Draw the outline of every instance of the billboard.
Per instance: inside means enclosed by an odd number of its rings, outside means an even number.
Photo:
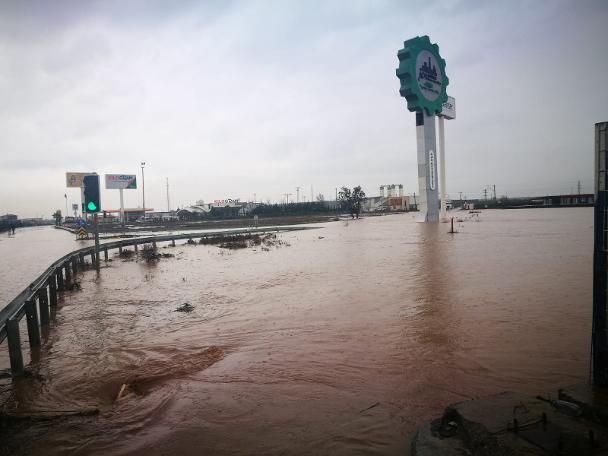
[[[80,172],[66,172],[66,187],[71,188],[81,188],[82,186],[84,176],[95,174],[90,172],[86,173]]]
[[[136,175],[116,174],[105,174],[105,183],[106,189],[136,189]]]

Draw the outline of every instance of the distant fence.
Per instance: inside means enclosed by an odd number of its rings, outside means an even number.
[[[19,328],[19,321],[26,315],[28,337],[30,348],[41,346],[41,328],[49,327],[50,319],[50,307],[57,306],[58,295],[68,289],[80,269],[84,269],[86,256],[90,256],[92,265],[95,265],[95,246],[89,246],[68,253],[56,261],[5,307],[0,310],[0,344],[7,338],[11,371],[13,376],[20,376],[23,372],[23,359]],[[109,257],[109,251],[117,250],[121,253],[123,248],[133,246],[137,252],[139,244],[152,244],[156,247],[156,243],[169,242],[174,246],[176,240],[186,239],[190,240],[214,238],[228,234],[232,235],[261,234],[272,232],[301,230],[306,228],[282,227],[267,227],[258,229],[227,230],[214,232],[162,235],[128,239],[104,243],[100,245],[99,254],[104,256],[106,262]]]

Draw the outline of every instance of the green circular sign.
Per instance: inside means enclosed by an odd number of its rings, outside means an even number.
[[[441,58],[437,44],[432,44],[427,35],[421,37],[417,37],[404,42],[404,48],[398,51],[399,67],[395,72],[401,83],[400,94],[407,99],[407,106],[409,111],[424,111],[429,115],[441,113],[443,103],[447,101],[447,95],[446,90],[449,80],[445,73],[445,61]]]

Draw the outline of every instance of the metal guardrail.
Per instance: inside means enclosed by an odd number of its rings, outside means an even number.
[[[79,263],[82,267],[84,257],[90,255],[92,260],[95,258],[95,246],[89,246],[70,252],[51,264],[48,268],[6,306],[0,310],[0,343],[9,337],[9,351],[12,374],[18,374],[24,367],[18,365],[21,358],[21,353],[18,324],[22,317],[27,314],[28,334],[30,341],[30,345],[40,344],[39,330],[38,326],[39,316],[41,325],[48,324],[48,309],[50,292],[50,306],[57,305],[57,292],[65,290],[65,285],[70,283],[73,275],[77,273]],[[106,242],[100,245],[99,253],[104,255],[107,261],[108,251],[125,247],[162,242],[172,242],[183,239],[198,239],[228,235],[259,234],[284,231],[302,230],[306,227],[267,227],[263,228],[247,228],[235,230],[149,236]],[[35,302],[37,298],[39,302],[40,313],[36,313]],[[18,355],[20,359],[13,359]],[[48,294],[46,290],[49,286]]]

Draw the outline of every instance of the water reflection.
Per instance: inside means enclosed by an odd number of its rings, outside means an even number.
[[[417,331],[420,343],[436,345],[441,350],[449,350],[454,340],[456,317],[453,312],[453,305],[454,297],[451,292],[454,286],[453,280],[455,276],[450,259],[448,236],[445,224],[417,224],[420,238],[417,253],[413,267],[415,271],[414,284],[414,293],[418,312],[412,323]]]

